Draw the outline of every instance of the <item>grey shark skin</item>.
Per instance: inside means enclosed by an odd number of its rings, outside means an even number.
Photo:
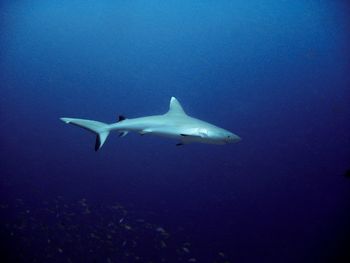
[[[130,119],[120,116],[118,122],[112,124],[108,124],[92,120],[71,118],[60,118],[63,122],[78,126],[97,134],[96,138],[95,151],[99,150],[105,142],[110,132],[114,130],[120,132],[120,136],[124,137],[129,132],[136,132],[142,135],[149,134],[176,139],[180,140],[177,145],[189,144],[187,143],[195,142],[211,144],[222,144],[235,143],[241,140],[241,138],[235,134],[229,131],[204,121],[188,116],[184,111],[182,107],[176,98],[171,97],[169,111],[162,115],[156,115]]]

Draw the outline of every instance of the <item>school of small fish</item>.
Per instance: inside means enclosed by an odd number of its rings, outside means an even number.
[[[87,199],[83,198],[74,202],[66,201],[61,195],[51,200],[45,200],[35,204],[27,204],[23,199],[17,198],[10,204],[0,203],[0,212],[2,216],[0,230],[1,237],[6,240],[7,259],[13,262],[138,262],[204,262],[199,260],[198,249],[194,249],[195,245],[188,241],[181,227],[172,233],[162,226],[149,222],[136,213],[118,203],[110,204],[90,205]],[[227,255],[218,250],[207,262],[229,262]]]

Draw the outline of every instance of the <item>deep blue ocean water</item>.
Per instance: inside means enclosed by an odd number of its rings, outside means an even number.
[[[350,7],[347,1],[310,0],[260,1],[90,1],[29,1],[1,1],[0,8],[0,121],[1,139],[0,206],[1,262],[349,262],[350,144]],[[224,146],[193,144],[177,147],[174,140],[131,134],[122,139],[112,133],[99,153],[94,151],[94,135],[58,121],[61,116],[92,119],[110,123],[115,122],[120,114],[130,118],[167,112],[171,95],[177,97],[187,113],[230,130],[242,137],[242,142]]]

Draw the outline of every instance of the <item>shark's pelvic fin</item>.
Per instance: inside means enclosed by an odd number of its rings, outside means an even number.
[[[172,97],[170,101],[169,110],[167,113],[167,114],[176,115],[186,115],[186,114],[178,100],[174,97]]]
[[[141,135],[144,135],[148,133],[152,133],[154,131],[150,128],[146,128],[148,129],[145,129],[139,132]]]

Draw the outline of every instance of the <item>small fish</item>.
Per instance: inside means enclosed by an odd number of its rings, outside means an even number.
[[[161,241],[161,247],[163,248],[167,247],[166,243],[162,240]]]
[[[161,227],[159,227],[155,230],[162,233],[163,233],[167,232]]]
[[[132,229],[131,226],[127,225],[124,225],[124,228],[128,230],[131,230]]]
[[[189,253],[190,253],[190,250],[186,247],[184,247],[182,248],[184,252]]]
[[[88,209],[90,208],[86,208],[84,212],[84,214],[90,214],[92,212]]]

